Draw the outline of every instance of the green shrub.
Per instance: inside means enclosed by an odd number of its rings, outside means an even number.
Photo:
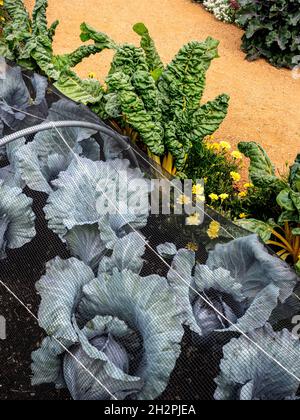
[[[274,66],[293,68],[300,63],[300,34],[299,30],[300,24],[299,0],[239,0],[240,6],[237,16],[237,23],[243,27],[246,31],[243,39],[242,49],[247,53],[247,59],[254,60],[262,56],[269,60]]]
[[[261,146],[253,142],[248,143],[240,143],[239,148],[242,153],[251,160],[249,175],[254,187],[258,188],[261,192],[260,196],[268,195],[275,198],[273,202],[269,204],[273,212],[272,218],[267,221],[263,221],[259,214],[254,218],[237,222],[239,225],[249,230],[259,234],[265,242],[279,249],[278,254],[281,258],[295,264],[296,269],[300,272],[300,155],[298,155],[289,173],[286,177],[280,177],[276,176],[275,169],[266,153]]]
[[[239,151],[231,151],[230,143],[224,142],[217,143],[209,138],[207,140],[193,149],[188,161],[188,176],[195,181],[198,179],[205,179],[205,191],[207,203],[226,217],[235,220],[243,218],[257,217],[264,221],[268,221],[272,217],[279,216],[280,212],[280,207],[275,205],[276,199],[276,194],[272,191],[268,191],[243,180],[244,165],[243,156]]]

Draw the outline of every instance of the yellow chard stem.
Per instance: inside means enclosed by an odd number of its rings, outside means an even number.
[[[292,254],[294,253],[294,251],[290,243],[281,235],[276,231],[274,230],[273,229],[272,234],[280,240],[286,247],[288,251]]]
[[[168,155],[165,156],[163,163],[163,167],[168,173],[173,174],[173,157],[169,151]]]
[[[278,252],[277,253],[278,256],[280,257],[287,252],[286,251],[284,248],[283,250],[282,250]]]
[[[295,241],[295,250],[294,259],[295,263],[297,263],[300,257],[300,236],[296,236]]]
[[[287,251],[285,254],[281,256],[281,258],[283,261],[287,261],[286,260],[290,255],[289,251],[288,253]]]
[[[284,244],[274,241],[270,241],[272,240],[265,242],[269,245],[273,245],[278,247],[287,251],[291,254],[290,248],[289,250]]]
[[[163,161],[162,165],[163,169],[166,169],[167,165],[167,155],[165,155]]]
[[[153,154],[150,150],[149,148],[148,150],[148,156],[155,162],[160,166],[161,166],[161,160],[159,156]]]

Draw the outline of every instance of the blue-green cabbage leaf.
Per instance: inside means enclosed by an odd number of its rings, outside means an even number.
[[[32,209],[32,199],[28,198],[25,194],[23,194],[21,189],[17,187],[11,187],[5,184],[3,180],[0,180],[0,258],[6,258],[6,249],[13,249],[20,248],[31,241],[35,236],[36,233],[35,228],[35,215]]]
[[[249,335],[249,339],[242,335],[239,339],[234,339],[228,344],[223,349],[224,356],[220,366],[221,372],[216,380],[217,388],[215,395],[215,400],[293,400],[297,399],[297,392],[299,388],[300,378],[300,367],[299,363],[300,351],[299,340],[295,337],[287,330],[275,333],[268,323],[264,328],[257,330]]]
[[[33,141],[26,144],[17,151],[15,159],[16,161],[16,170],[23,182],[31,189],[49,194],[53,190],[52,181],[56,179],[61,171],[66,170],[70,164],[77,156],[82,155],[95,160],[99,159],[100,155],[100,147],[92,137],[97,131],[79,127],[55,128],[55,121],[74,120],[79,119],[78,116],[83,118],[85,114],[85,108],[70,101],[66,100],[61,100],[52,105],[49,111],[49,115],[46,122],[53,122],[53,128],[49,130],[38,132],[35,136]]]

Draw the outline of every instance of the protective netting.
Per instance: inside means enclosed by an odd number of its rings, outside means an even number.
[[[275,256],[255,237],[242,230],[207,207],[198,204],[195,213],[201,220],[200,226],[190,225],[187,214],[152,214],[147,206],[139,206],[140,212],[133,212],[131,205],[141,201],[136,195],[136,186],[145,186],[147,202],[151,195],[151,179],[167,180],[175,188],[169,199],[172,210],[181,187],[138,148],[99,120],[92,112],[62,96],[41,77],[2,63],[0,74],[0,240],[0,314],[1,318],[0,399],[143,399],[182,400],[243,399],[280,400],[297,398],[300,378],[300,344],[297,336],[300,308],[298,278],[292,269]],[[49,122],[48,130],[36,129],[22,138],[22,130]],[[76,125],[63,127],[61,121],[91,123],[91,127]],[[12,133],[19,133],[13,141],[7,142]]]

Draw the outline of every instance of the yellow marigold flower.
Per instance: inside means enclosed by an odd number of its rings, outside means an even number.
[[[184,195],[182,195],[177,199],[177,203],[180,205],[187,205],[191,204],[191,200],[188,196]]]
[[[213,147],[211,143],[207,142],[205,142],[205,146],[207,150],[211,150]]]
[[[213,193],[209,195],[209,198],[213,201],[218,201],[219,200],[219,196],[216,194]]]
[[[186,225],[189,226],[199,226],[201,223],[201,219],[199,213],[196,213],[186,218]]]
[[[220,236],[219,235],[221,227],[220,223],[215,221],[212,221],[210,225],[208,230],[207,233],[210,239],[216,239]]]
[[[255,186],[251,183],[247,183],[245,184],[244,185],[245,190],[246,189],[252,188]]]
[[[245,191],[243,191],[238,194],[239,198],[243,198],[247,197],[248,193]]]
[[[241,175],[238,173],[233,171],[233,172],[230,173],[231,176],[234,182],[239,182],[241,179]]]
[[[193,186],[192,191],[193,194],[199,196],[197,195],[202,196],[204,193],[204,187],[200,184],[198,184]]]
[[[239,215],[240,219],[244,219],[248,217],[247,216],[245,213],[242,213]]]
[[[219,194],[219,198],[223,201],[229,198],[229,194],[224,193],[220,195]]]
[[[0,0],[0,6],[3,6],[4,5],[4,1],[2,0]]]
[[[220,147],[224,150],[228,151],[231,150],[231,146],[228,142],[224,141],[221,141],[220,143]]]
[[[221,148],[221,145],[220,144],[215,142],[216,143],[213,143],[211,148],[217,152],[219,152]]]
[[[192,242],[190,242],[186,245],[186,249],[194,252],[197,252],[199,249],[198,245]]]
[[[92,72],[90,72],[88,76],[89,79],[96,79],[97,75],[96,77],[96,73]]]
[[[242,152],[241,154],[239,151],[233,151],[231,154],[231,156],[235,159],[239,160],[243,158]]]

